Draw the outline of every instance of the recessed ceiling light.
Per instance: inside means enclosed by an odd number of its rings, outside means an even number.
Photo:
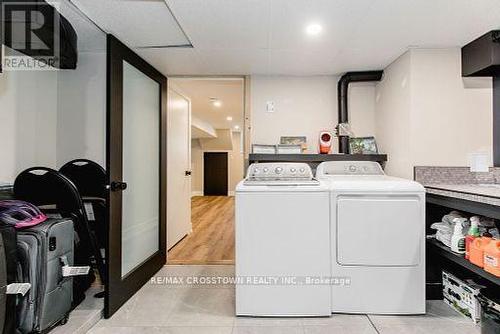
[[[229,116],[225,119],[228,121],[232,121],[234,119],[230,116]]]
[[[213,106],[219,108],[217,107],[221,107],[222,103],[220,100],[214,97],[211,97],[210,100]]]
[[[322,32],[323,29],[321,25],[314,23],[315,24],[311,24],[306,27],[306,32],[307,34],[312,36],[317,35]]]
[[[241,128],[237,125],[235,125],[234,128],[235,130],[239,130]]]

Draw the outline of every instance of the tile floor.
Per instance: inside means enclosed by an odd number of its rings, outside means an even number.
[[[404,334],[431,333],[456,334],[481,333],[479,328],[440,301],[428,302],[428,313],[424,316],[375,316],[336,314],[329,318],[276,319],[272,318],[235,318],[234,313],[234,288],[230,285],[205,286],[201,285],[153,284],[149,282],[123,306],[111,319],[99,321],[88,333],[95,334],[134,334],[138,333],[199,334],[324,334],[330,333],[349,334]],[[193,275],[208,276],[234,276],[234,266],[167,266],[155,276],[161,278],[178,276],[185,277]]]
[[[104,305],[104,299],[93,298],[95,293],[102,291],[102,287],[97,286],[95,287],[91,287],[86,293],[86,299],[71,312],[68,322],[64,325],[56,327],[49,333],[53,334],[86,334],[102,317]]]

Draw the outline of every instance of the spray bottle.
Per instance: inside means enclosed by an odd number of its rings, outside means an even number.
[[[469,259],[470,255],[470,247],[474,239],[480,236],[478,225],[479,225],[480,218],[476,216],[474,216],[470,218],[471,225],[468,231],[468,233],[465,240],[466,249],[465,256],[466,259]]]

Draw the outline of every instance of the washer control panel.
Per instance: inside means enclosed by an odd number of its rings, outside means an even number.
[[[312,180],[314,177],[311,169],[309,165],[304,163],[256,163],[251,165],[250,165],[248,169],[247,180],[293,180],[291,179],[306,180],[304,179]]]
[[[324,175],[385,175],[379,163],[375,162],[365,161],[335,161],[333,162],[325,162],[319,165],[317,171],[317,177]]]

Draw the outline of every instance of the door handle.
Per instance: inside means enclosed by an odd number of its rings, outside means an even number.
[[[191,176],[192,175],[192,171],[186,170],[185,172],[185,176]]]
[[[127,184],[126,182],[114,181],[112,181],[110,186],[110,190],[114,192],[117,191],[122,191],[126,189],[127,189]]]

